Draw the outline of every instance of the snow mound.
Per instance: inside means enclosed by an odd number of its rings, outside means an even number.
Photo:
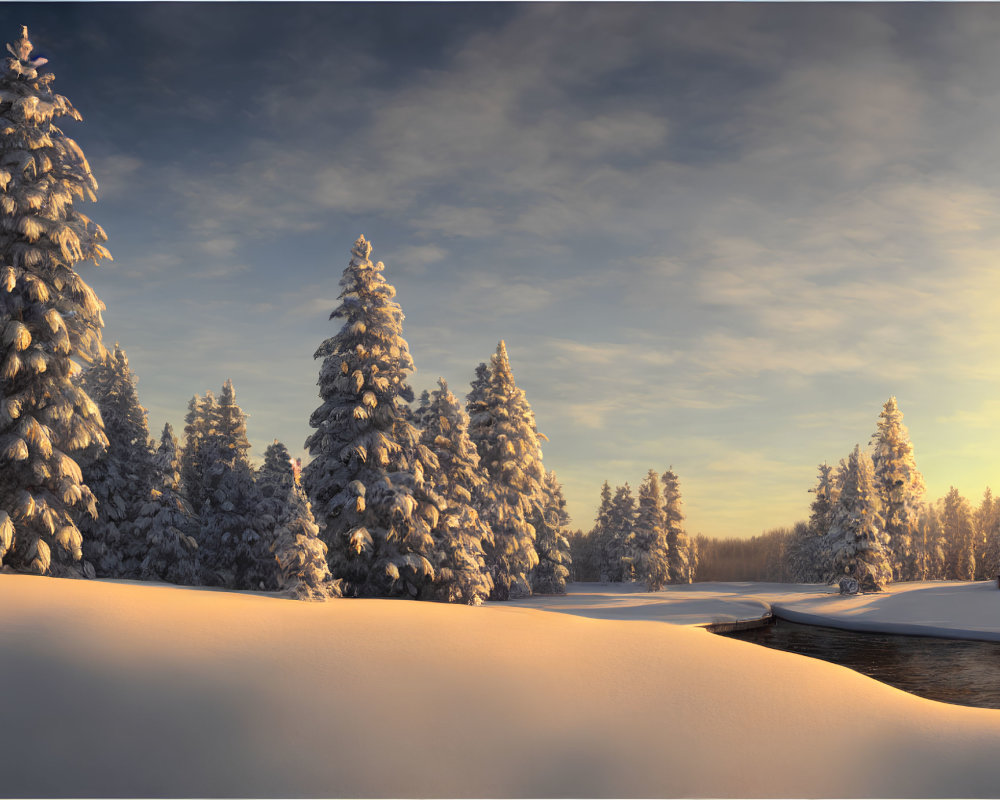
[[[391,600],[337,600],[319,605],[266,596],[154,585],[56,579],[0,574],[0,671],[7,686],[0,729],[0,757],[7,796],[484,797],[800,797],[995,796],[995,762],[1000,743],[1000,712],[940,704],[909,695],[838,666],[713,635],[702,629],[640,620],[625,623],[510,604],[476,607]]]

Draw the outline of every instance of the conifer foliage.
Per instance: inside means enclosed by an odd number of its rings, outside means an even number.
[[[629,560],[629,542],[631,538],[636,514],[636,502],[630,486],[627,482],[623,485],[617,487],[611,502],[608,528],[604,542],[604,551],[607,579],[613,583],[632,580],[632,565]]]
[[[685,532],[679,478],[671,467],[662,475],[663,499],[670,578],[670,583],[693,583],[697,568],[697,546]]]
[[[829,534],[832,557],[832,581],[840,581],[842,591],[881,591],[892,578],[892,571],[886,550],[888,542],[875,486],[871,458],[857,446],[849,457],[843,484],[833,514],[831,529]]]
[[[493,532],[493,542],[484,546],[494,586],[491,599],[506,600],[513,596],[530,594],[529,574],[539,562],[535,544],[536,532],[530,520],[545,503],[543,486],[545,478],[538,432],[533,413],[523,390],[515,383],[505,344],[501,340],[486,372],[477,371],[477,380],[484,379],[480,399],[475,399],[474,414],[470,414],[470,435],[477,448],[481,463],[490,481],[481,497],[480,511]],[[474,382],[472,395],[479,396]]]
[[[248,458],[249,442],[246,435],[246,416],[236,402],[234,385],[227,379],[207,427],[210,431],[198,450],[203,466],[205,501],[200,511],[202,544],[205,562],[215,572],[215,581],[230,588],[264,590],[276,588],[276,579],[271,551],[272,535],[256,512],[259,499],[252,469]]]
[[[602,485],[599,505],[594,525],[589,534],[598,568],[598,574],[600,582],[606,582],[610,581],[609,560],[610,548],[609,544],[612,534],[611,522],[612,510],[612,491],[609,483],[606,479]]]
[[[536,549],[539,561],[531,576],[532,591],[536,593],[549,594],[562,594],[566,592],[566,583],[570,574],[571,559],[568,532],[569,517],[561,486],[555,473],[549,470],[545,475],[543,487],[544,497],[544,505],[537,510],[533,520],[536,533]]]
[[[831,556],[828,550],[828,536],[833,520],[833,512],[839,492],[834,480],[833,469],[825,462],[820,464],[817,485],[810,491],[815,495],[811,505],[811,514],[807,525],[796,528],[789,546],[788,561],[792,581],[804,583],[815,583],[824,581],[831,570]]]
[[[140,509],[134,525],[136,538],[144,544],[144,553],[141,565],[141,577],[146,580],[153,579],[179,584],[194,585],[200,582],[197,541],[192,534],[195,524],[190,510],[180,493],[179,459],[177,453],[177,443],[170,424],[166,423],[162,432],[159,446],[153,458],[155,485],[150,489],[148,498]]]
[[[202,397],[195,396],[189,401],[184,430],[185,440],[180,460],[181,484],[189,505],[198,514],[206,501],[206,466],[202,452],[202,446],[215,434],[216,404],[213,392],[209,391]]]
[[[433,531],[436,551],[434,561],[436,575],[429,596],[444,601],[479,605],[488,598],[493,586],[491,577],[485,562],[483,543],[492,544],[493,532],[476,510],[473,499],[488,483],[479,465],[479,455],[468,434],[468,417],[444,380],[440,379],[436,390],[428,395],[426,409],[422,417],[425,426],[420,441],[436,456],[439,466],[433,473],[434,490],[446,504]]]
[[[895,397],[890,397],[885,403],[871,441],[875,485],[879,497],[888,543],[888,552],[895,580],[910,580],[915,570],[913,551],[913,540],[916,533],[918,511],[925,489],[924,480],[916,466],[911,442]]]
[[[413,392],[406,380],[414,367],[402,330],[403,313],[394,300],[395,289],[384,279],[384,264],[370,261],[371,245],[363,236],[356,241],[341,280],[340,304],[330,316],[345,321],[339,333],[321,343],[314,356],[322,361],[318,382],[322,404],[313,412],[309,425],[315,429],[304,444],[314,458],[303,470],[305,484],[329,551],[332,573],[345,579],[346,594],[370,596],[416,596],[434,581],[432,530],[437,523],[442,504],[425,479],[425,471],[437,467],[435,455],[418,442],[418,432],[409,420],[410,411],[405,404],[413,401]]]
[[[278,589],[298,599],[321,600],[340,594],[339,583],[332,579],[326,559],[327,547],[319,538],[319,529],[315,522],[308,499],[298,481],[287,448],[276,439],[265,451],[265,459],[256,481],[260,497],[257,512],[266,530],[273,531],[271,549],[274,557],[275,581]]]
[[[81,520],[80,528],[84,536],[83,556],[93,567],[98,577],[138,578],[145,552],[145,539],[134,531],[134,521],[152,490],[152,455],[149,448],[149,434],[145,410],[138,402],[135,377],[130,368],[125,351],[116,343],[113,353],[109,353],[83,375],[83,386],[100,410],[108,442],[107,446],[82,463],[83,477],[97,500],[97,518]]]
[[[52,73],[38,73],[46,59],[31,57],[32,47],[25,27],[19,40],[6,47],[10,53],[0,75],[0,563],[15,570],[57,574],[80,573],[84,544],[75,519],[81,513],[95,514],[95,503],[73,456],[89,447],[106,445],[98,408],[72,380],[75,359],[88,363],[104,354],[100,338],[102,303],[73,267],[81,261],[109,258],[103,230],[74,208],[74,198],[96,200],[97,185],[80,147],[52,123],[57,118],[82,119],[69,101],[51,90]]]
[[[650,470],[638,491],[638,508],[630,544],[631,553],[630,560],[633,566],[635,579],[644,583],[649,591],[657,591],[670,581],[670,570],[665,511],[663,505],[663,499],[659,476],[655,470]]]

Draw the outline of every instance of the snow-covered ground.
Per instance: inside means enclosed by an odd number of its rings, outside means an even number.
[[[701,583],[688,586],[671,586],[657,593],[642,592],[639,587],[616,584],[571,584],[566,597],[534,597],[514,602],[518,605],[600,619],[643,619],[685,625],[758,619],[772,612],[791,621],[862,631],[1000,641],[1000,592],[995,581],[974,582],[930,581],[890,584],[885,592],[842,597],[834,587],[811,584],[800,585],[759,583]]]
[[[996,796],[1000,711],[951,706],[915,697],[838,666],[710,634],[692,625],[719,616],[741,617],[760,603],[808,606],[854,602],[822,597],[822,588],[734,584],[676,588],[658,595],[590,590],[590,598],[546,598],[482,608],[387,600],[302,603],[265,596],[152,585],[0,575],[0,671],[5,689],[0,711],[1,793],[8,796],[465,796],[855,797]],[[858,602],[875,613],[908,619],[906,596],[931,604],[925,586]],[[673,626],[663,599],[676,600]],[[972,585],[967,597],[978,597],[987,591]]]

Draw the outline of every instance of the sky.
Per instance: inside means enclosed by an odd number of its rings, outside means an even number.
[[[354,239],[368,237],[405,314],[404,332],[417,368],[411,382],[417,394],[444,376],[459,397],[502,338],[544,435],[544,462],[563,483],[573,527],[591,528],[603,480],[637,487],[649,469],[679,473],[690,534],[744,537],[806,518],[819,462],[834,463],[870,438],[886,398],[896,395],[932,498],[956,486],[975,503],[988,484],[1000,490],[1000,377],[997,354],[1000,343],[1000,4],[496,4],[154,3],[6,3],[0,6],[0,31],[13,43],[22,24],[84,122],[61,125],[83,148],[101,188],[97,205],[84,210],[107,231],[114,261],[79,269],[106,304],[104,339],[126,349],[154,435],[167,420],[180,432],[189,399],[233,379],[257,459],[275,437],[304,459],[309,414],[318,406],[316,347],[340,328],[330,317]]]

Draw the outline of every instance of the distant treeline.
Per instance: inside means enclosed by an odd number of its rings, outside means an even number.
[[[788,546],[794,535],[794,529],[785,527],[774,529],[746,539],[727,538],[717,539],[700,535],[696,537],[699,555],[695,580],[699,582],[719,581],[792,582],[787,557]]]

